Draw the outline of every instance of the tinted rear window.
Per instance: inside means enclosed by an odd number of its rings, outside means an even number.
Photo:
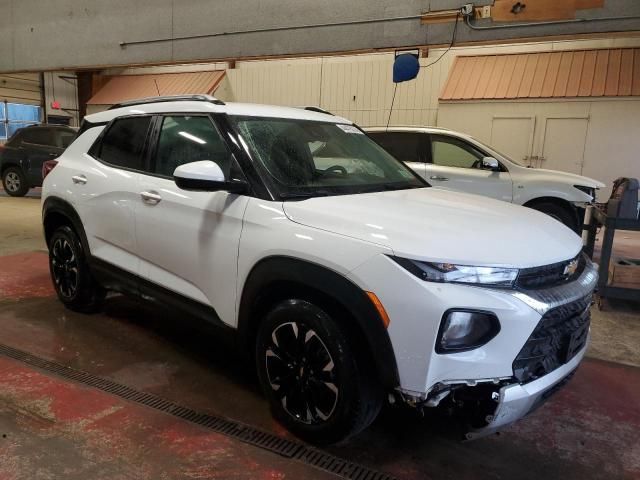
[[[143,170],[143,153],[145,142],[151,121],[151,117],[133,117],[120,119],[115,121],[106,133],[102,140],[99,150],[98,157],[105,162],[115,166],[138,170]]]
[[[28,128],[22,131],[22,142],[27,143],[39,145],[52,146],[54,145],[54,138],[51,130],[43,128]]]
[[[420,133],[398,132],[372,132],[368,135],[393,156],[397,159],[404,162],[418,162],[423,161],[423,156],[421,151],[421,139],[424,135]]]

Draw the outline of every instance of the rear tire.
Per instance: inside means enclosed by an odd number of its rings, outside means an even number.
[[[3,186],[8,195],[15,197],[20,197],[25,196],[29,189],[29,185],[25,176],[21,169],[17,167],[9,167],[3,172],[2,178]]]
[[[562,223],[573,231],[578,233],[578,224],[577,213],[571,209],[551,202],[543,202],[529,206],[533,209],[544,213]]]
[[[343,441],[363,430],[376,418],[382,405],[383,392],[369,367],[352,347],[344,330],[329,314],[314,304],[304,300],[290,299],[280,303],[267,314],[258,329],[256,344],[256,359],[258,375],[264,392],[268,399],[274,416],[298,437],[315,444],[327,444]]]
[[[55,290],[59,298],[66,307],[72,310],[84,313],[92,313],[100,310],[104,299],[106,295],[106,291],[95,280],[91,274],[82,245],[76,233],[68,226],[61,226],[55,230],[49,241],[49,261],[50,271]]]

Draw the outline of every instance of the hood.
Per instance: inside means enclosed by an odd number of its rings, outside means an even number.
[[[289,219],[297,223],[374,243],[392,249],[395,255],[418,260],[447,262],[470,265],[527,267],[544,265],[566,260],[576,256],[582,247],[580,238],[572,231],[552,218],[533,210],[484,197],[430,188],[312,198],[300,201],[283,202],[283,208]]]
[[[563,182],[572,185],[578,185],[601,189],[607,186],[603,183],[591,178],[571,173],[556,170],[520,167],[528,172],[537,174],[540,177],[548,178],[549,180]]]

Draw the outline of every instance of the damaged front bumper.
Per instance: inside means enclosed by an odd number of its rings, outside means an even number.
[[[469,431],[466,435],[467,440],[472,440],[486,436],[496,432],[515,422],[534,410],[569,380],[586,353],[586,346],[567,363],[539,379],[523,385],[519,384],[506,385],[498,390],[498,404],[494,414],[489,418],[486,426]]]

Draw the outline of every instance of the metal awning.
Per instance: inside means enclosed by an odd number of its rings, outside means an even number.
[[[225,71],[221,70],[196,72],[132,75],[121,75],[110,78],[107,82],[87,103],[94,105],[111,105],[135,99],[157,96],[188,94],[213,94],[224,77]]]
[[[604,97],[636,96],[640,95],[640,48],[623,48],[621,49],[605,49],[471,56],[461,56],[456,58],[439,100],[483,100],[537,98]]]

